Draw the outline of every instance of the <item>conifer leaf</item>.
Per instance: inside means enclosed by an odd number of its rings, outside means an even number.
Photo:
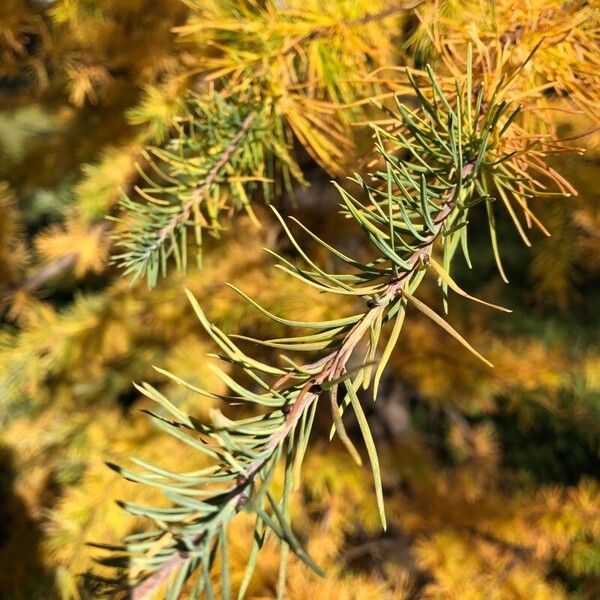
[[[399,311],[395,317],[394,325],[390,334],[390,336],[378,364],[373,383],[373,398],[376,399],[378,394],[380,382],[391,355],[396,346],[403,324],[405,316],[405,308],[401,305]],[[403,302],[399,301],[398,300],[399,305]]]
[[[429,263],[441,279],[456,293],[477,303],[493,308],[502,312],[511,313],[511,310],[498,305],[492,304],[470,295],[460,288],[444,268],[431,257],[429,259]]]
[[[264,533],[262,529],[262,522],[257,515],[255,522],[253,536],[253,540],[251,548],[243,578],[239,588],[237,599],[242,600],[245,596],[253,575],[259,555],[259,552],[264,542]]]
[[[334,385],[330,390],[329,395],[330,399],[333,422],[334,429],[340,439],[357,465],[362,465],[362,461],[361,457],[348,435],[341,417],[341,412],[337,400],[338,385]]]
[[[387,521],[386,519],[380,468],[378,455],[372,435],[365,415],[352,383],[346,380],[344,384],[348,394],[352,408],[353,408],[364,440],[371,465],[379,514],[383,529],[387,530]]]
[[[496,264],[500,275],[505,283],[509,282],[504,270],[500,256],[497,239],[495,219],[493,209],[491,202],[486,202],[486,207],[488,219],[488,223],[492,248]]]
[[[456,330],[434,311],[425,304],[404,290],[403,294],[417,309],[428,317],[453,337],[467,349],[484,363],[493,368],[493,364],[486,359],[469,344]]]

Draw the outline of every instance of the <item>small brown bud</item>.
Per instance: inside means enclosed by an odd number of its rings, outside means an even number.
[[[237,501],[236,507],[238,511],[240,510],[248,503],[249,499],[248,495],[244,493],[239,496],[239,497]]]

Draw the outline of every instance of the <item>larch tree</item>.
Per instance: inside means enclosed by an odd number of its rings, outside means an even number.
[[[596,1],[352,0],[121,0],[8,1],[0,10],[0,203],[4,217],[0,225],[0,398],[2,407],[3,527],[0,531],[0,585],[7,598],[282,598],[595,598],[600,591],[599,368],[597,337],[598,195],[592,191],[600,114],[600,7]]]

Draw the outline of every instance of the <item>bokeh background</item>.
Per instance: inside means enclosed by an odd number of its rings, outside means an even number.
[[[198,48],[182,45],[172,29],[186,22],[195,5],[176,0],[3,0],[0,7],[0,582],[1,600],[97,598],[96,583],[83,575],[95,569],[89,541],[116,542],[139,525],[116,505],[115,498],[152,502],[152,493],[125,482],[103,463],[125,463],[131,455],[178,468],[197,465],[200,458],[153,427],[139,410],[146,406],[131,382],[148,380],[179,405],[202,418],[212,405],[166,379],[151,367],[158,365],[199,386],[220,389],[204,355],[213,350],[182,292],[190,287],[213,321],[226,331],[273,336],[282,332],[234,296],[223,283],[230,280],[277,313],[312,321],[338,315],[349,308],[309,293],[273,269],[262,247],[285,247],[280,230],[259,205],[260,229],[243,216],[231,218],[222,237],[206,241],[204,266],[182,275],[173,272],[151,291],[142,280],[132,285],[109,260],[113,249],[106,215],[115,214],[122,192],[133,188],[144,145],[163,142],[186,87]],[[459,266],[457,276],[468,290],[513,308],[512,316],[451,300],[452,321],[496,366],[489,371],[431,323],[416,316],[408,320],[377,402],[366,407],[382,458],[389,530],[381,533],[368,470],[354,466],[337,442],[327,442],[328,418],[325,410],[307,459],[304,488],[295,498],[295,522],[314,558],[326,566],[329,576],[323,581],[295,562],[290,570],[290,598],[382,599],[389,598],[600,598],[600,361],[598,308],[600,304],[600,134],[593,133],[577,140],[587,154],[562,155],[555,165],[580,193],[572,198],[537,199],[533,206],[553,236],[532,235],[533,248],[522,245],[507,216],[498,222],[508,286],[498,276],[484,223],[471,223],[473,271]],[[283,197],[280,204],[328,239],[347,247],[354,243],[337,214],[336,197],[325,170],[307,155],[301,162],[312,187],[297,190],[296,204]],[[596,126],[564,95],[548,118],[564,137],[573,137]],[[277,570],[274,552],[262,559],[250,597],[273,598]],[[248,524],[241,521],[232,546],[241,566]]]

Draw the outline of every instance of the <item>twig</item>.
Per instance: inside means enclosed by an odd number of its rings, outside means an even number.
[[[146,600],[189,558],[189,551],[181,550],[162,565],[158,570],[138,584],[133,587],[131,594],[131,600]],[[258,461],[249,469],[246,475],[225,497],[225,502],[231,503],[236,505],[236,507],[241,507],[247,500],[246,492],[255,477],[269,461],[270,456],[265,459]],[[191,539],[191,544],[197,547],[202,541],[205,534],[201,533]]]
[[[412,1],[391,7],[378,13],[370,13],[352,21],[342,23],[346,27],[351,28],[363,26],[373,22],[379,21],[414,8],[426,0],[412,0]],[[283,55],[289,55],[299,43],[314,41],[328,37],[336,28],[337,25],[330,25],[317,28],[311,32],[300,37],[287,48],[283,51]]]
[[[170,575],[187,560],[187,553],[179,552],[175,556],[165,563],[152,575],[143,581],[134,588],[131,594],[131,600],[143,600],[155,592]],[[201,539],[193,540],[196,545]]]
[[[148,253],[155,251],[164,241],[167,237],[171,234],[189,218],[190,212],[193,206],[198,200],[215,182],[221,170],[227,163],[238,148],[238,144],[247,133],[256,117],[256,113],[250,113],[245,118],[239,130],[225,149],[221,157],[210,170],[204,182],[194,189],[192,196],[189,200],[182,204],[182,210],[174,216],[171,222],[160,230],[156,243],[148,249]]]
[[[372,22],[381,20],[412,9],[423,3],[426,0],[414,0],[395,6],[393,6],[381,12],[372,14],[368,14],[349,23],[348,26],[353,27],[365,25]]]
[[[600,127],[597,127],[590,129],[582,133],[575,135],[569,137],[561,138],[557,141],[564,142],[574,141],[580,139],[581,139],[590,135],[592,135],[598,132],[600,132]]]
[[[33,292],[44,286],[48,282],[74,266],[80,253],[74,251],[59,257],[48,263],[26,280],[22,285],[22,289],[28,292]]]

